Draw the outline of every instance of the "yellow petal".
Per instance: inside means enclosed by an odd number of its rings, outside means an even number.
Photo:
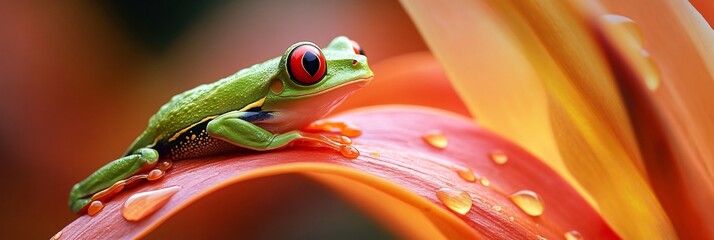
[[[714,229],[708,226],[714,225],[714,212],[701,210],[709,208],[714,195],[714,152],[711,147],[714,137],[714,109],[710,106],[714,101],[714,50],[711,45],[714,41],[714,32],[690,4],[685,2],[647,1],[647,10],[639,8],[636,2],[602,1],[609,11],[620,13],[618,24],[601,20],[605,33],[604,44],[614,59],[623,93],[631,110],[631,115],[641,143],[641,150],[645,158],[652,185],[660,198],[680,237],[686,239],[708,239],[714,237]],[[631,41],[633,28],[639,32],[639,41]],[[651,84],[653,77],[658,84],[653,88]],[[618,27],[623,25],[630,26],[629,30]]]
[[[537,156],[559,172],[573,186],[583,192],[574,179],[568,172],[562,161],[555,142],[548,117],[546,96],[538,76],[519,47],[516,39],[506,31],[506,27],[483,2],[475,1],[421,2],[403,1],[403,5],[414,21],[437,58],[442,63],[456,90],[461,96],[474,117],[484,126],[515,142]],[[585,195],[592,205],[593,201]]]
[[[583,14],[574,6],[562,1],[490,1],[491,6],[509,25],[528,60],[528,64],[535,70],[544,87],[550,123],[562,157],[568,168],[595,199],[605,219],[626,239],[645,239],[672,238],[676,236],[668,219],[647,181],[644,168],[627,115],[607,64],[586,24]],[[468,49],[476,47],[457,42],[482,42],[484,38],[496,38],[486,30],[479,35],[461,35],[462,31],[448,35],[438,28],[463,29],[467,32],[482,24],[484,20],[473,17],[469,20],[463,16],[477,15],[484,16],[484,4],[472,3],[445,11],[440,6],[423,6],[428,3],[405,3],[408,10],[437,56],[446,66],[447,71],[456,83],[469,82],[480,79],[480,72],[472,65],[467,65],[473,55],[453,53],[455,46]],[[476,87],[464,89],[458,87],[467,102],[480,101],[473,94],[480,94]],[[522,62],[501,62],[492,65],[503,69],[517,69]],[[531,128],[541,128],[537,121],[521,117],[519,121]],[[501,49],[492,50],[512,51],[513,46],[503,44]],[[514,112],[510,117],[500,115],[501,120],[523,115]],[[452,74],[450,67],[460,69],[461,74]],[[503,99],[490,99],[494,103]],[[449,66],[453,63],[463,63],[459,65]],[[482,119],[488,117],[476,115]],[[490,104],[483,100],[483,105]],[[425,4],[419,7],[411,6]]]

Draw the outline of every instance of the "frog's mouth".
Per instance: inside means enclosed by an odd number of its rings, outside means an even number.
[[[334,86],[320,91],[301,95],[283,97],[282,99],[291,99],[288,101],[275,101],[267,103],[263,106],[263,111],[271,112],[273,117],[270,119],[262,121],[259,125],[270,132],[284,132],[295,129],[299,129],[314,121],[323,117],[329,113],[353,93],[359,89],[365,86],[374,78],[370,76],[353,81]]]
[[[352,89],[352,86],[347,86],[355,84],[354,88],[350,93],[358,89],[360,89],[364,87],[369,84],[373,78],[373,76],[369,76],[371,77],[366,77],[362,78],[352,81],[340,84],[320,91],[304,94],[289,96],[284,97],[287,98],[295,98],[312,97],[324,94],[328,92],[330,92],[336,89],[340,89],[347,88]],[[348,94],[345,95],[349,95],[349,92]]]

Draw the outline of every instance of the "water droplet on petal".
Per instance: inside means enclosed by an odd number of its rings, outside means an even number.
[[[165,172],[159,169],[154,169],[150,171],[147,176],[147,180],[152,181],[156,180],[164,176]]]
[[[339,148],[340,151],[343,156],[353,159],[359,157],[360,155],[359,151],[354,147],[350,145],[341,145]]]
[[[436,195],[439,200],[448,208],[454,212],[459,214],[464,215],[471,209],[472,205],[472,200],[470,195],[466,192],[453,189],[449,188],[442,188],[437,191]]]
[[[659,68],[657,67],[655,62],[647,51],[643,49],[640,49],[640,52],[645,61],[641,62],[638,62],[639,68],[642,70],[639,73],[645,82],[645,84],[649,90],[654,91],[659,87],[660,81],[660,77]]]
[[[352,144],[352,140],[349,137],[345,136],[340,136],[340,141],[339,141],[340,143],[349,145]]]
[[[515,220],[516,219],[512,216],[509,216],[508,220],[509,218],[509,222],[510,220],[511,222]]]
[[[87,212],[89,216],[93,216],[95,215],[103,209],[103,203],[100,201],[92,201],[88,207]]]
[[[181,189],[179,186],[174,186],[166,188],[152,191],[138,193],[133,195],[127,199],[122,208],[122,216],[129,221],[138,221],[150,215],[165,205],[169,201],[171,197]]]
[[[510,196],[510,200],[524,212],[531,216],[540,216],[544,211],[544,204],[540,196],[534,192],[527,190],[523,190],[515,193]]]
[[[655,62],[647,51],[643,47],[644,42],[642,33],[637,23],[631,19],[620,15],[607,14],[603,16],[604,24],[614,33],[621,33],[633,40],[631,43],[625,43],[621,46],[621,50],[629,56],[639,77],[644,83],[648,89],[653,91],[657,89],[660,83],[660,72]]]
[[[637,45],[639,47],[643,46],[644,41],[642,32],[637,23],[636,23],[631,19],[620,15],[610,14],[605,14],[603,17],[605,21],[614,26],[619,27],[625,31],[632,39]]]
[[[488,186],[490,185],[490,181],[485,177],[481,177],[479,180],[480,184],[484,186]]]
[[[170,168],[171,168],[172,164],[172,161],[170,160],[164,160],[160,162],[159,163],[157,167],[157,168],[163,171],[165,171]]]
[[[371,156],[376,158],[381,156],[382,155],[378,152],[374,152],[370,153],[370,157]]]
[[[580,240],[584,239],[582,235],[577,231],[575,230],[571,230],[573,231],[566,232],[564,235],[565,239],[568,240]]]
[[[51,240],[56,240],[60,239],[62,235],[62,231],[57,232],[55,235],[52,236]]]
[[[470,168],[464,166],[458,165],[452,165],[452,169],[457,173],[459,177],[466,181],[471,182],[475,182],[476,178],[473,172]]]
[[[490,159],[497,164],[501,165],[506,163],[508,160],[508,156],[503,152],[499,150],[498,150],[491,152],[489,155]]]
[[[539,240],[546,240],[548,239],[544,237],[539,235],[536,235],[536,238]]]
[[[492,205],[492,209],[497,212],[498,212],[502,211],[502,207],[498,205],[494,205],[493,207]]]
[[[428,144],[433,147],[440,149],[444,149],[448,145],[448,141],[445,135],[440,131],[436,130],[433,130],[429,132],[422,136],[422,139]]]

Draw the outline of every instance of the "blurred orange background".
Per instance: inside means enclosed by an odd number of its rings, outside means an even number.
[[[242,1],[238,2],[210,1],[199,2],[181,1],[117,1],[83,2],[33,1],[5,3],[0,8],[0,90],[0,158],[4,166],[0,167],[3,183],[0,187],[0,239],[17,238],[48,238],[76,217],[67,207],[67,198],[70,188],[102,165],[118,157],[144,128],[149,117],[172,96],[200,84],[214,81],[251,65],[280,55],[292,43],[306,39],[324,47],[334,36],[345,35],[359,42],[365,50],[372,67],[389,58],[407,53],[428,50],[409,18],[397,1],[359,0],[327,1]],[[379,81],[379,72],[375,71],[375,81]]]

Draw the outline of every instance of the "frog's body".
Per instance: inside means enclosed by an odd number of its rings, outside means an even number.
[[[75,186],[70,193],[69,205],[74,212],[78,212],[94,199],[93,195],[128,177],[156,166],[159,157],[177,160],[202,156],[243,148],[261,151],[281,148],[293,143],[313,143],[305,145],[330,147],[344,152],[349,143],[319,135],[305,133],[297,130],[326,115],[350,94],[368,83],[373,76],[358,45],[345,37],[338,37],[323,51],[313,44],[304,42],[293,44],[284,55],[240,71],[233,75],[210,84],[205,84],[175,96],[150,119],[147,127],[127,150],[123,157],[104,166]]]
[[[159,155],[170,157],[175,160],[182,159],[181,154],[173,155],[172,152],[185,152],[194,149],[203,151],[207,154],[215,153],[210,149],[223,149],[227,147],[218,147],[208,143],[216,143],[216,141],[206,138],[207,134],[205,130],[208,122],[222,114],[232,111],[252,112],[261,113],[261,102],[269,92],[269,86],[260,82],[267,82],[276,75],[278,71],[277,66],[280,58],[275,58],[268,61],[238,72],[233,75],[212,83],[202,85],[175,96],[167,103],[161,107],[157,113],[151,117],[145,130],[126,151],[124,156],[130,155],[140,148],[147,147],[153,147],[159,151]],[[203,154],[192,154],[192,158]],[[242,89],[238,93],[233,89]],[[222,145],[233,145],[231,144],[218,144]],[[249,119],[254,121],[259,119]]]

